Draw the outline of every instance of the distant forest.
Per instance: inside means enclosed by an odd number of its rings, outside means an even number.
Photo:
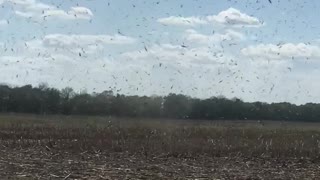
[[[206,99],[198,99],[179,94],[170,94],[164,97],[156,96],[151,97],[143,96],[127,96],[113,93],[112,91],[107,91],[89,94],[84,92],[80,93],[74,92],[72,88],[65,88],[60,90],[43,85],[36,87],[29,85],[18,87],[11,87],[7,85],[0,85],[0,112],[47,114],[82,115],[100,115],[124,117],[172,118],[183,119],[228,120],[258,120],[313,121],[311,122],[320,121],[320,104],[309,103],[301,106],[288,103],[274,103],[270,104],[259,102],[248,103],[236,98],[232,99],[228,99],[221,97],[214,97]]]

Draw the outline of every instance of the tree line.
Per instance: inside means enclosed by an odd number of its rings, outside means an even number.
[[[106,91],[99,93],[94,93],[90,94],[85,92],[77,93],[71,88],[65,88],[61,90],[42,84],[37,87],[31,85],[27,85],[19,87],[13,87],[6,85],[0,85],[0,112],[47,114],[82,115],[102,115],[124,117],[138,117],[161,118],[193,119],[220,120],[262,120],[311,121],[313,122],[320,121],[320,104],[310,103],[303,105],[298,105],[287,103],[270,103],[256,102],[248,103],[236,98],[230,99],[222,97],[214,97],[206,99],[199,99],[179,94],[170,94],[164,97],[160,96],[127,96],[119,94],[115,94],[111,91]]]

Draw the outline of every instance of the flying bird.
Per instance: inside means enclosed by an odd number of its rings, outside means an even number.
[[[183,45],[180,46],[183,48],[187,48],[189,46],[187,46],[183,44]]]

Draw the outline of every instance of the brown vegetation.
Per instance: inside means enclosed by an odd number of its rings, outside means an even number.
[[[117,119],[102,117],[80,117],[52,116],[48,117],[21,115],[1,115],[0,120],[0,139],[1,143],[0,150],[0,176],[8,178],[69,178],[112,179],[135,178],[139,179],[188,178],[192,179],[201,178],[249,179],[276,178],[284,179],[291,178],[314,178],[320,176],[318,167],[319,163],[320,132],[314,127],[318,124],[281,124],[277,122],[269,122],[264,125],[254,122],[224,122],[220,121],[208,122],[199,122],[171,120],[157,120]]]

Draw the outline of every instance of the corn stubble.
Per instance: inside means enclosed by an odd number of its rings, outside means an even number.
[[[87,178],[94,179],[151,179],[185,179],[206,178],[215,179],[253,179],[276,178],[280,179],[295,178],[301,179],[306,178],[312,179],[320,176],[319,171],[320,163],[319,159],[320,139],[320,132],[315,129],[298,129],[287,127],[271,127],[267,125],[261,128],[257,125],[247,126],[236,126],[231,123],[223,123],[219,125],[212,123],[187,122],[162,120],[140,120],[109,118],[90,118],[83,119],[75,117],[58,117],[52,118],[38,117],[34,119],[16,118],[7,119],[1,118],[2,122],[0,126],[1,153],[0,162],[0,177],[31,178],[83,179]]]

